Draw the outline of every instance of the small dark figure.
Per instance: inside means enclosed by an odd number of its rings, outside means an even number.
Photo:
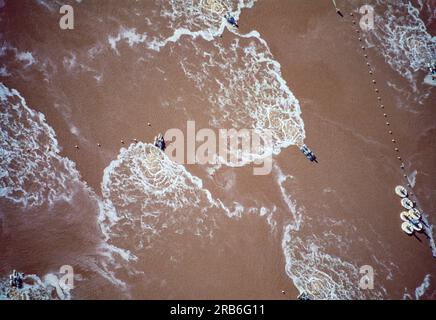
[[[156,137],[155,138],[154,145],[158,148],[162,150],[163,151],[165,151],[166,147],[166,144],[163,136],[161,135],[163,134],[160,134]]]
[[[23,287],[23,280],[24,274],[16,272],[16,270],[13,270],[12,274],[9,276],[10,282],[10,286],[13,287],[20,289]]]
[[[341,9],[336,9],[336,13],[343,18],[344,16],[340,10]]]
[[[436,78],[436,63],[434,62],[430,64],[430,62],[428,65],[430,73],[431,77],[432,75],[432,80],[435,80]]]
[[[299,300],[313,300],[311,296],[306,292],[302,292],[297,298]]]
[[[436,74],[436,63],[434,62],[430,64],[428,64],[429,69],[431,74]]]
[[[300,149],[306,157],[306,158],[312,162],[318,163],[317,158],[313,152],[306,146],[308,145],[303,145]]]
[[[239,28],[239,24],[238,26],[236,19],[232,16],[230,14],[226,14],[225,19],[226,17],[227,22],[233,26],[236,26],[234,27]]]

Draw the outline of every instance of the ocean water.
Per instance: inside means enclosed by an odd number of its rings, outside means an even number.
[[[26,96],[7,84],[10,79],[30,79],[34,73],[46,86],[54,105],[45,107],[57,113],[67,122],[69,132],[85,145],[97,144],[86,133],[91,130],[75,121],[75,103],[68,99],[63,87],[53,83],[59,74],[84,75],[89,78],[98,97],[110,94],[102,88],[112,76],[109,59],[122,59],[126,52],[131,53],[142,64],[152,64],[168,52],[179,57],[178,62],[169,64],[184,76],[183,81],[204,104],[200,110],[181,107],[188,115],[196,114],[198,121],[215,129],[223,128],[253,129],[260,133],[270,129],[274,141],[268,153],[277,156],[287,150],[301,146],[305,141],[304,109],[282,75],[282,67],[258,29],[243,33],[229,26],[220,13],[208,10],[207,1],[187,0],[149,2],[131,7],[110,3],[112,7],[122,6],[111,18],[110,26],[105,33],[98,27],[99,18],[95,19],[95,33],[87,44],[54,56],[40,49],[16,48],[6,32],[1,34],[0,69],[1,130],[0,153],[0,198],[23,211],[30,210],[50,211],[59,204],[80,205],[84,198],[92,204],[94,222],[100,229],[94,245],[97,253],[93,260],[81,263],[82,268],[88,268],[115,287],[122,297],[138,297],[138,290],[155,282],[166,283],[165,277],[150,273],[160,271],[149,260],[156,259],[166,277],[178,266],[186,265],[187,256],[191,251],[214,245],[223,220],[239,220],[252,214],[264,217],[272,232],[277,234],[285,263],[282,268],[299,292],[308,291],[317,299],[380,299],[390,297],[387,287],[381,284],[373,290],[360,290],[357,285],[361,276],[358,269],[363,263],[353,253],[357,246],[390,251],[373,230],[356,238],[359,221],[348,221],[325,216],[313,218],[292,194],[299,184],[298,179],[284,172],[278,161],[274,161],[270,184],[278,190],[281,206],[266,198],[256,200],[256,205],[244,202],[247,195],[235,193],[236,201],[219,196],[207,186],[207,178],[198,176],[187,166],[175,162],[155,147],[144,141],[128,143],[118,151],[101,173],[100,189],[90,186],[83,177],[75,162],[64,155],[55,131],[38,107],[30,105]],[[376,30],[368,40],[393,70],[406,79],[412,88],[415,101],[423,102],[430,97],[431,87],[420,86],[427,62],[435,58],[436,42],[419,15],[422,10],[432,10],[432,2],[418,1],[416,5],[399,1],[388,3],[377,0],[376,7],[386,11],[376,19]],[[390,254],[382,255],[374,253],[370,261],[378,271],[378,277],[388,282],[399,269]],[[256,1],[227,1],[221,1],[223,10],[242,20],[246,12],[256,6]],[[35,275],[33,289],[51,287],[60,299],[81,298],[73,292],[63,293],[49,280],[53,278],[47,273],[43,281]],[[427,274],[411,295],[405,287],[404,297],[418,299],[429,292],[431,276]],[[60,2],[37,0],[33,4],[48,15],[56,15]],[[160,76],[171,78],[173,69],[165,65],[158,65]],[[214,173],[233,166],[223,160],[207,172]],[[73,4],[79,10],[86,10],[88,1],[77,1]],[[250,166],[254,160],[253,155],[245,155],[243,166]],[[334,189],[326,189],[324,194],[338,197]],[[417,171],[409,176],[412,185],[416,184]],[[431,220],[426,213],[428,232],[432,231]],[[100,4],[90,3],[90,15]],[[0,11],[10,3],[0,1]],[[0,213],[2,220],[9,214],[2,209]],[[145,284],[137,285],[137,278],[144,280]],[[218,41],[224,33],[227,41]],[[90,276],[80,282],[92,281]],[[434,256],[436,250],[432,239]]]

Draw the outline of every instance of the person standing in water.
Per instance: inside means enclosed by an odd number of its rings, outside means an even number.
[[[234,27],[239,28],[239,24],[238,26],[236,19],[232,16],[230,14],[226,14],[225,17],[228,23],[230,23],[232,26],[236,26]]]

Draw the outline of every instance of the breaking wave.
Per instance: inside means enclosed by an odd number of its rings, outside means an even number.
[[[57,142],[55,132],[46,122],[44,115],[29,108],[24,99],[15,88],[11,90],[0,82],[1,111],[0,116],[1,135],[0,148],[0,196],[26,207],[40,206],[46,203],[50,205],[60,200],[70,201],[77,184],[81,184],[79,175],[74,163],[59,155],[60,149]]]
[[[427,72],[429,63],[436,61],[436,37],[431,35],[428,31],[426,25],[419,15],[423,11],[428,11],[431,17],[433,13],[430,5],[421,0],[416,2],[415,6],[409,1],[394,1],[376,0],[379,8],[386,8],[384,12],[375,15],[375,29],[373,33],[375,41],[387,63],[396,71],[409,81],[415,91],[417,91],[418,71],[422,71]]]

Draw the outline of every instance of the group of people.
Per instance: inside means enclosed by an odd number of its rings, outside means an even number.
[[[19,273],[15,270],[14,269],[12,273],[9,277],[10,283],[9,283],[11,287],[17,288],[20,289],[23,287],[23,281],[24,275],[23,273]]]

